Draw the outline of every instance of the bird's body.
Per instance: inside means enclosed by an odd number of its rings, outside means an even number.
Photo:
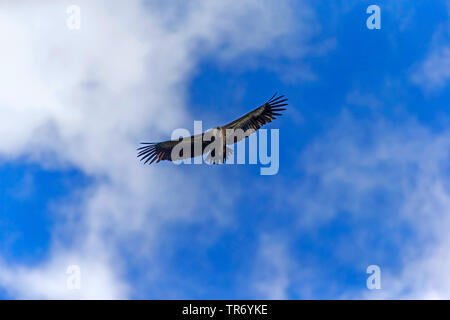
[[[286,110],[283,106],[287,106],[287,99],[283,99],[284,96],[278,96],[278,98],[275,93],[266,103],[241,117],[223,126],[217,127],[200,134],[175,140],[170,140],[157,143],[143,143],[142,147],[138,148],[138,157],[145,163],[159,162],[163,160],[173,161],[196,157],[208,153],[208,157],[204,160],[214,163],[224,163],[232,150],[226,146],[236,143],[249,136],[257,130],[263,125],[272,121],[281,115],[281,111]]]

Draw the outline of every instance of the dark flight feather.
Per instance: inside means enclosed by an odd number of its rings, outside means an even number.
[[[141,143],[142,146],[138,148],[138,156],[143,163],[147,164],[157,163],[164,160],[171,161],[197,157],[207,152],[207,147],[212,141],[204,141],[205,133],[210,136],[211,132],[207,132],[189,137],[155,143],[151,143],[147,142]],[[237,134],[231,139],[226,139],[226,144],[233,144],[247,137],[258,130],[264,125],[271,122],[277,117],[283,115],[280,113],[286,109],[288,99],[284,95],[278,96],[276,92],[267,102],[237,119],[217,129],[224,129],[229,131],[236,132],[240,129],[243,134]],[[176,159],[172,159],[172,150],[180,143],[186,143],[186,150],[190,150],[190,153],[175,155]],[[201,142],[201,150],[195,150],[194,146],[196,142]]]

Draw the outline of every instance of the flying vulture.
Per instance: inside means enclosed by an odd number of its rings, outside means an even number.
[[[281,116],[281,111],[285,110],[287,98],[282,95],[278,97],[276,92],[267,102],[239,118],[223,126],[211,129],[201,134],[157,143],[152,143],[144,142],[138,149],[138,157],[146,164],[164,160],[173,161],[197,157],[204,154],[208,154],[206,161],[213,163],[224,163],[227,158],[231,153],[231,149],[225,146],[231,145],[247,137],[259,129],[265,124],[270,122],[278,116]]]

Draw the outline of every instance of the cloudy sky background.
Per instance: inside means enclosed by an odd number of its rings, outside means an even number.
[[[22,1],[0,1],[0,88],[0,289],[0,298],[200,298],[230,299],[375,298],[450,298],[450,119],[448,111],[450,70],[450,3],[446,1],[199,1]],[[288,96],[290,104],[286,114],[268,127],[280,129],[280,170],[276,176],[260,176],[258,166],[176,166],[167,162],[145,167],[137,161],[135,147],[143,140],[167,139],[174,128],[193,129],[193,120],[202,120],[205,128],[223,124],[264,102],[276,90]],[[366,267],[380,265],[382,290],[366,289]],[[366,8],[373,3],[381,7],[381,30],[368,30]],[[66,270],[71,264],[81,267],[81,290],[68,290]],[[67,8],[76,3],[81,9],[81,30],[67,29]]]

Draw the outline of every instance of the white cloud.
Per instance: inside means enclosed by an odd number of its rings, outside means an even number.
[[[212,195],[221,208],[231,205],[229,197],[218,196],[212,173],[205,177],[191,175],[174,166],[143,167],[136,161],[135,148],[139,140],[166,138],[173,128],[191,123],[185,104],[186,85],[200,57],[218,52],[218,60],[230,61],[249,53],[266,52],[272,56],[278,40],[301,27],[307,41],[308,30],[290,10],[289,5],[271,1],[222,1],[160,2],[144,4],[140,1],[115,2],[99,1],[78,1],[81,11],[81,30],[71,31],[66,28],[66,9],[71,2],[34,1],[32,6],[26,2],[10,1],[0,12],[1,64],[0,83],[3,92],[0,98],[0,156],[10,161],[21,159],[38,163],[44,167],[76,167],[94,180],[94,185],[74,196],[73,202],[64,202],[57,208],[66,221],[53,230],[51,251],[35,265],[22,265],[0,260],[0,285],[14,298],[123,298],[135,295],[123,275],[127,266],[119,262],[120,247],[148,259],[152,256],[152,247],[158,245],[159,229],[165,223],[176,221],[209,221],[211,228],[228,222],[223,212],[205,210],[198,204],[208,195]],[[76,292],[68,291],[65,285],[67,265],[80,265],[83,274],[82,289]],[[188,191],[179,189],[189,183]],[[275,55],[294,54],[280,51]]]
[[[2,263],[0,270],[0,281],[11,295],[24,299],[52,299],[56,298],[75,299],[125,299],[130,292],[130,286],[121,280],[117,271],[121,266],[111,266],[111,259],[96,248],[94,250],[84,251],[80,253],[54,250],[52,259],[37,267],[26,267],[19,265],[12,265],[6,266]],[[69,287],[67,283],[71,276],[67,272],[68,266],[77,265],[80,269],[80,289]]]
[[[450,23],[447,22],[440,25],[434,33],[429,52],[423,62],[421,62],[412,75],[411,80],[415,83],[422,86],[426,91],[436,91],[446,87],[450,78],[450,45],[448,44],[450,39]],[[447,13],[450,18],[450,1],[447,1]]]
[[[429,54],[418,70],[413,76],[413,81],[423,86],[429,90],[440,89],[446,86],[448,79],[450,79],[450,46],[443,45],[433,49]]]
[[[448,271],[450,267],[450,240],[447,232],[450,227],[450,131],[434,132],[411,119],[404,119],[400,122],[394,122],[378,117],[367,119],[355,119],[345,111],[335,122],[334,126],[302,152],[301,164],[304,174],[301,181],[289,186],[292,197],[290,201],[293,209],[299,217],[298,228],[304,233],[313,233],[335,220],[344,221],[352,226],[351,231],[335,241],[332,245],[336,263],[359,268],[362,275],[368,265],[377,264],[382,268],[382,291],[370,291],[365,288],[365,282],[361,283],[360,290],[341,292],[342,298],[450,298],[450,277]]]
[[[291,276],[292,260],[286,243],[282,241],[275,236],[267,234],[263,234],[260,239],[256,258],[255,267],[252,273],[252,284],[256,292],[256,296],[261,296],[265,299],[288,299],[288,293],[287,291],[292,282]]]

